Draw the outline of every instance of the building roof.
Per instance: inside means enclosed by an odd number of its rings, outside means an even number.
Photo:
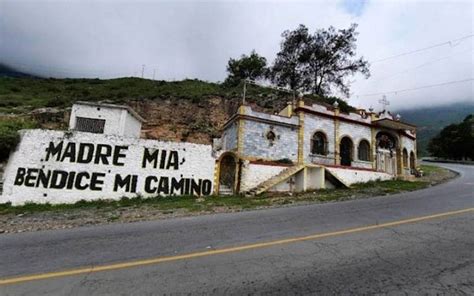
[[[86,101],[78,101],[73,104],[84,105],[86,105],[95,107],[108,108],[124,109],[126,110],[135,118],[142,123],[146,123],[146,120],[137,113],[134,109],[129,106],[125,105],[121,105],[106,103],[102,103]]]

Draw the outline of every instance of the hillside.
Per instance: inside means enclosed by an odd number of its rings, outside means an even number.
[[[410,110],[399,110],[403,120],[417,125],[418,154],[422,156],[427,156],[428,154],[426,149],[430,139],[437,135],[445,126],[454,123],[459,123],[468,115],[474,113],[474,101],[471,102],[457,103],[449,105],[423,108]]]
[[[10,67],[3,64],[0,64],[0,77],[33,77],[35,76],[22,72]]]
[[[0,77],[0,119],[7,116],[26,117],[31,118],[45,128],[67,128],[68,108],[77,100],[94,101],[104,101],[129,105],[147,120],[143,130],[143,136],[147,138],[178,141],[187,141],[199,143],[211,143],[212,137],[218,136],[220,127],[236,111],[241,100],[242,86],[234,87],[227,87],[221,84],[207,82],[196,80],[187,80],[172,82],[158,81],[136,78],[123,78],[106,80],[92,79],[53,79]],[[272,112],[281,110],[291,98],[290,94],[278,92],[273,89],[251,85],[247,90],[247,102],[251,104],[258,109]],[[305,100],[324,102],[332,104],[336,98],[321,98],[305,96]],[[351,107],[344,101],[338,100],[342,110],[348,111]]]

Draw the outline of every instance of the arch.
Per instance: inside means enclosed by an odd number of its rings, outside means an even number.
[[[390,133],[385,131],[381,131],[377,133],[376,138],[376,145],[377,149],[382,149],[389,150],[391,151],[396,149],[397,148],[397,144],[398,142],[397,137]]]
[[[218,178],[217,187],[218,193],[230,193],[234,194],[237,192],[238,188],[239,159],[239,158],[234,152],[229,151],[224,153],[219,157],[218,164],[219,169],[218,174]]]
[[[361,139],[358,146],[358,159],[364,161],[370,161],[371,159],[371,153],[370,144],[368,140],[364,139]]]
[[[404,148],[402,153],[403,155],[403,166],[404,168],[408,168],[409,167],[408,158],[408,153],[406,148]]]
[[[316,131],[313,135],[311,139],[311,154],[322,155],[327,155],[328,153],[328,144],[327,137],[325,133],[321,131]]]
[[[410,153],[410,168],[411,170],[415,170],[416,165],[416,161],[415,154],[412,150]]]
[[[340,155],[340,164],[343,166],[351,166],[353,158],[353,143],[352,139],[348,136],[343,136],[340,141],[339,147]]]

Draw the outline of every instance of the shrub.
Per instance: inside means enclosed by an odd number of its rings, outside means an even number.
[[[7,160],[9,155],[10,151],[14,150],[18,143],[20,139],[18,132],[21,129],[33,128],[37,125],[33,122],[28,120],[20,119],[10,119],[6,120],[0,120],[0,162]]]

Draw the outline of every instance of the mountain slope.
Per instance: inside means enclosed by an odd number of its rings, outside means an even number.
[[[459,123],[468,115],[474,113],[474,101],[469,102],[465,102],[448,105],[408,110],[400,110],[398,111],[401,115],[404,121],[417,125],[418,154],[422,156],[427,156],[428,154],[426,149],[430,139],[437,135],[445,126],[454,123]]]

